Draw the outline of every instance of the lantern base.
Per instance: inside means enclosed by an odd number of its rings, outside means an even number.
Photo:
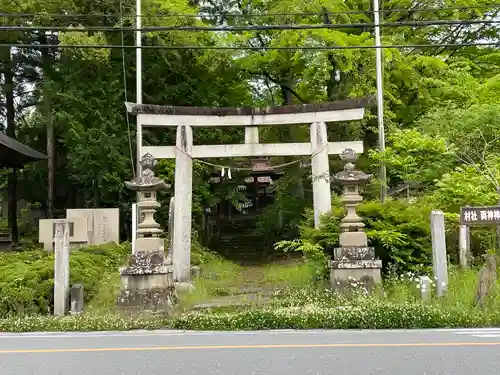
[[[330,282],[333,293],[343,294],[351,292],[361,292],[364,294],[369,294],[378,289],[382,282],[381,277],[381,268],[334,268],[333,265],[330,269]]]
[[[130,312],[149,311],[157,313],[168,313],[173,307],[176,301],[176,296],[175,285],[173,281],[173,271],[170,266],[162,265],[153,266],[148,265],[144,266],[133,266],[123,267],[120,269],[121,279],[121,291],[117,303],[120,308],[126,311]]]
[[[333,260],[329,260],[330,276],[330,282],[332,289],[335,293],[360,292],[367,294],[372,292],[382,281],[381,275],[382,261],[375,258],[375,252],[373,247],[361,246],[346,246],[334,249]]]

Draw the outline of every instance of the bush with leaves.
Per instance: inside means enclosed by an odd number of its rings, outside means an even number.
[[[437,306],[418,303],[412,304],[397,304],[389,302],[384,302],[374,299],[369,299],[365,301],[346,305],[327,307],[322,307],[315,305],[296,306],[277,308],[266,308],[258,310],[247,310],[232,312],[207,313],[193,312],[181,316],[174,321],[174,327],[178,329],[191,330],[247,330],[270,329],[403,329],[459,327],[476,327],[496,325],[500,324],[500,314],[496,313],[486,316],[478,312],[473,314],[459,309],[441,309]]]
[[[52,311],[53,301],[54,255],[40,250],[34,250],[25,252],[0,254],[0,316],[14,315],[45,314]],[[125,259],[130,252],[128,244],[117,245],[111,244],[85,248],[72,251],[70,257],[70,283],[83,283],[86,302],[90,301],[96,295],[104,274],[111,272],[117,272],[119,266],[125,263]]]
[[[424,200],[420,200],[415,203],[410,203],[404,200],[389,200],[384,203],[376,201],[367,201],[360,204],[356,210],[363,219],[370,246],[374,246],[377,255],[383,261],[385,268],[390,264],[396,265],[399,270],[422,270],[422,264],[429,267],[431,262],[430,221],[431,206]],[[320,248],[324,255],[324,259],[332,254],[332,249],[338,245],[341,218],[345,215],[340,198],[335,198],[332,207],[332,211],[321,218],[321,226],[315,229],[312,211],[308,211],[301,227],[301,234],[300,239],[293,241],[283,241],[276,244],[278,249],[302,251],[306,255],[317,254]],[[326,272],[325,267],[321,266],[322,272]]]
[[[445,138],[433,135],[427,134],[415,129],[409,129],[401,130],[395,129],[388,136],[388,146],[384,152],[376,150],[369,150],[369,155],[373,164],[378,166],[381,161],[385,163],[387,167],[390,186],[396,187],[399,184],[409,184],[407,191],[412,190],[410,185],[419,186],[419,190],[434,184],[443,174],[449,172],[456,162],[456,157],[453,145],[447,145]]]

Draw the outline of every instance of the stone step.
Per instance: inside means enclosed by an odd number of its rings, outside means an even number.
[[[225,233],[235,234],[235,231],[238,231],[238,234],[249,234],[255,232],[255,227],[254,225],[247,227],[227,227],[217,228],[218,233],[227,234]]]
[[[221,243],[228,244],[232,244],[236,243],[241,244],[259,244],[268,243],[268,241],[264,238],[260,236],[244,236],[246,237],[234,236],[227,235],[219,237],[218,237],[216,242]]]
[[[196,305],[191,309],[198,311],[203,310],[219,309],[224,308],[237,307],[258,306],[267,304],[271,300],[270,296],[263,296],[259,294],[244,294],[246,295],[229,296],[225,297],[221,297],[205,303]]]
[[[228,246],[220,245],[214,247],[221,250],[222,250],[245,253],[261,253],[263,249],[267,249],[267,247],[262,245],[263,246],[257,246],[239,245],[239,246],[235,244],[235,245]]]

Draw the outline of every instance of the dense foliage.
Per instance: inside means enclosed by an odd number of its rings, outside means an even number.
[[[0,254],[0,316],[34,314],[47,314],[53,311],[54,267],[54,255],[41,250],[36,250],[17,253]],[[122,245],[107,245],[91,247],[72,251],[70,259],[70,284],[81,283],[85,291],[84,296],[87,303],[96,297],[102,282],[107,282],[106,274],[117,273],[119,266],[125,263],[126,258],[130,251],[128,243]]]
[[[386,268],[390,265],[395,266],[400,272],[409,270],[421,272],[430,270],[432,258],[430,238],[430,227],[429,222],[431,207],[423,201],[415,203],[399,200],[389,200],[384,203],[376,201],[368,201],[359,205],[357,212],[363,218],[370,245],[374,247],[377,255],[383,262]],[[310,258],[312,253],[314,258],[319,259],[323,256],[330,256],[333,252],[333,248],[338,246],[341,219],[344,215],[344,210],[339,199],[335,199],[332,212],[323,216],[320,228],[314,228],[312,211],[308,211],[307,215],[301,226],[300,241],[283,241],[277,244],[277,248],[302,251]],[[327,277],[326,263],[323,259],[323,276]]]

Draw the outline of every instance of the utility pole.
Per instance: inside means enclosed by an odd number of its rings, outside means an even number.
[[[376,63],[377,98],[377,114],[379,133],[379,148],[381,152],[385,152],[385,134],[384,119],[383,96],[382,57],[382,53],[380,31],[380,21],[379,0],[373,0],[373,6],[375,30]],[[385,202],[387,195],[387,175],[385,161],[380,161],[380,180],[381,184],[380,191],[380,198],[381,202]]]
[[[142,34],[141,30],[142,26],[141,4],[141,0],[136,0],[136,79],[136,104],[142,104]],[[141,162],[142,152],[142,125],[139,121],[139,117],[137,115],[136,120],[137,125],[136,130],[136,176],[141,176],[142,172]],[[136,251],[137,226],[141,219],[141,212],[137,210],[137,204],[132,204],[132,252],[135,253]],[[136,197],[136,202],[140,200],[138,191]]]
[[[142,104],[142,32],[140,31],[142,26],[141,11],[141,0],[136,0],[136,69],[136,104]],[[142,125],[137,121],[136,138],[136,165],[137,176],[140,176],[142,172],[140,162],[142,154]]]

